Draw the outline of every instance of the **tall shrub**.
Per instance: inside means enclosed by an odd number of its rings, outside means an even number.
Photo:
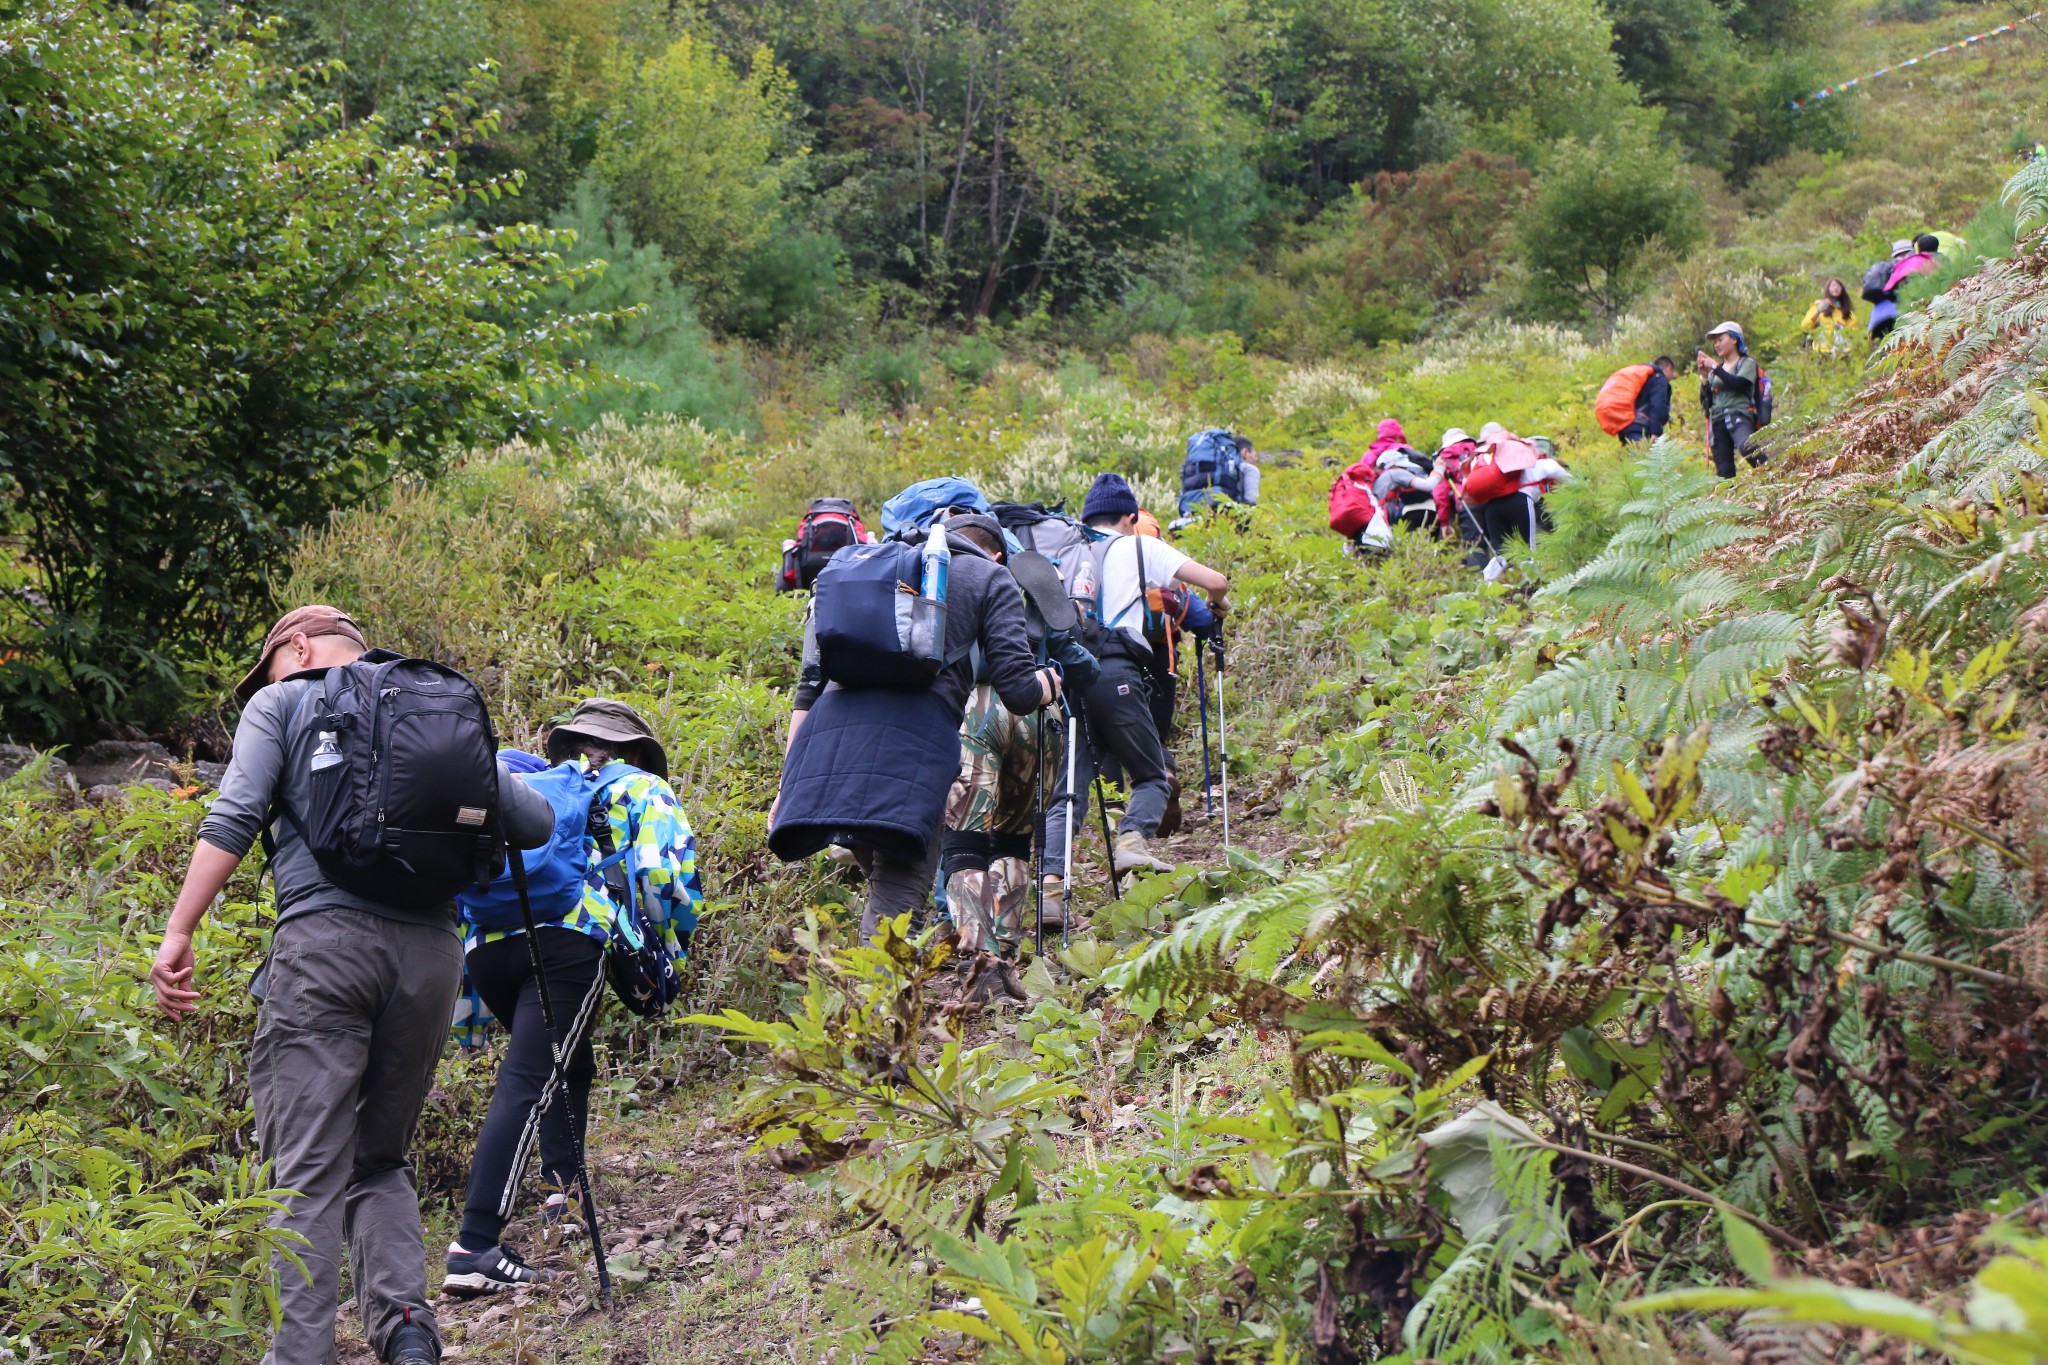
[[[1626,125],[1586,140],[1563,141],[1553,152],[1538,190],[1521,219],[1518,238],[1528,274],[1527,298],[1536,311],[1555,316],[1589,316],[1609,322],[1644,285],[1644,270],[1657,246],[1680,253],[1704,236],[1696,193],[1677,155],[1634,126]]]
[[[244,632],[266,608],[265,584],[299,528],[377,492],[399,467],[432,467],[453,443],[486,440],[541,424],[549,394],[581,383],[582,370],[562,355],[578,326],[557,316],[504,325],[538,289],[563,281],[551,235],[525,225],[485,232],[456,218],[472,197],[499,198],[517,183],[465,184],[455,172],[457,149],[495,126],[472,88],[412,140],[394,141],[376,120],[342,127],[314,90],[271,65],[266,41],[208,28],[193,12],[11,0],[0,6],[0,201],[15,207],[0,218],[0,497],[24,548],[0,605],[0,694],[10,727],[49,734],[108,713],[149,725],[177,703],[181,661]]]
[[[729,293],[734,266],[767,240],[776,221],[784,177],[806,151],[794,140],[795,85],[766,48],[755,51],[749,70],[739,71],[706,41],[686,32],[657,56],[616,74],[620,99],[601,130],[595,166],[638,237],[658,244],[684,280],[708,303],[716,304]]]

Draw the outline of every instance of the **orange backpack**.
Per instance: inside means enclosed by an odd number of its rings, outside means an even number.
[[[1601,430],[1616,437],[1635,420],[1635,403],[1654,367],[1645,363],[1622,368],[1608,378],[1599,391],[1594,404],[1594,413]]]

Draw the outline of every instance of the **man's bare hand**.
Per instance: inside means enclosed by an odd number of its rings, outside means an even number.
[[[174,932],[167,933],[149,973],[149,979],[155,990],[160,1007],[174,1020],[179,1020],[196,1009],[200,996],[192,987],[195,970],[195,959],[190,935]]]

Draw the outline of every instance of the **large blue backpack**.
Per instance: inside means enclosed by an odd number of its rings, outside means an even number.
[[[1184,516],[1195,507],[1208,503],[1219,493],[1236,503],[1243,501],[1243,461],[1235,436],[1226,429],[1217,428],[1197,432],[1188,438],[1181,478],[1182,488],[1179,500],[1179,511]]]
[[[884,503],[880,515],[885,538],[893,538],[928,528],[939,511],[957,508],[983,514],[990,513],[990,505],[984,494],[970,481],[955,475],[925,480],[912,484]]]
[[[626,763],[609,764],[593,781],[572,762],[548,767],[543,759],[513,750],[499,754],[511,771],[525,774],[528,787],[546,797],[555,814],[554,828],[546,846],[524,852],[529,898],[536,924],[558,924],[573,914],[581,899],[591,862],[590,820],[593,797],[607,783],[633,769]],[[455,898],[465,926],[494,931],[523,928],[524,918],[508,866],[486,885],[463,892]]]
[[[820,573],[814,586],[812,625],[822,673],[827,680],[848,688],[912,691],[927,688],[946,665],[966,653],[946,654],[946,604],[918,593],[923,553],[918,545],[893,540],[874,545],[855,545],[838,550]]]

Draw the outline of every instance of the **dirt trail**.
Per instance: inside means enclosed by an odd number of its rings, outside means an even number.
[[[472,1300],[436,1299],[448,1362],[483,1361],[517,1365],[586,1360],[618,1365],[805,1360],[818,1357],[819,1297],[830,1292],[835,1263],[860,1255],[828,1200],[748,1153],[749,1140],[727,1127],[745,1077],[731,1073],[711,1089],[668,1091],[653,1109],[626,1121],[598,1121],[591,1136],[606,1246],[622,1269],[611,1315],[594,1311],[590,1252],[581,1237],[546,1241],[530,1216],[513,1221],[505,1237],[535,1265],[562,1273],[564,1280],[544,1288]],[[1270,793],[1232,785],[1232,845],[1263,860],[1282,860],[1298,841],[1281,828]],[[1205,812],[1198,783],[1184,795],[1185,824],[1162,842],[1165,856],[1178,865],[1222,866],[1221,819]],[[1108,898],[1099,826],[1076,846],[1083,910]],[[353,1304],[344,1304],[339,1365],[378,1365],[357,1334]],[[430,1283],[438,1286],[446,1216],[440,1213],[429,1230]],[[1014,1026],[1014,1016],[992,1013],[980,1023],[990,1034]]]

